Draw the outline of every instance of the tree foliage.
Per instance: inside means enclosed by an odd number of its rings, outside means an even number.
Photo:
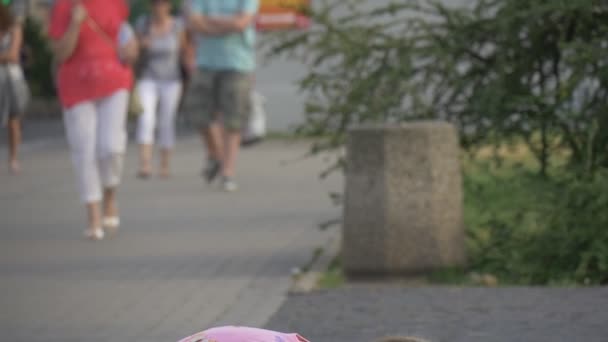
[[[540,163],[542,173],[546,172],[554,154],[567,155],[572,165],[583,166],[588,173],[608,164],[608,107],[608,3],[597,0],[478,0],[466,7],[448,7],[438,0],[380,2],[370,7],[369,1],[346,1],[324,0],[310,12],[315,24],[310,31],[288,33],[270,41],[270,54],[301,58],[309,68],[309,73],[299,84],[308,97],[305,112],[307,121],[300,128],[301,132],[325,137],[318,142],[317,149],[341,147],[348,128],[359,123],[398,122],[419,119],[445,119],[461,128],[463,146],[467,148],[525,141]]]
[[[490,146],[502,151],[505,145],[526,146],[541,167],[532,174],[514,167],[511,177],[498,178],[489,171],[467,173],[465,179],[471,269],[496,274],[501,280],[518,284],[608,284],[607,190],[608,142],[608,2],[596,0],[471,0],[467,6],[449,7],[437,0],[365,1],[318,0],[310,13],[315,25],[308,31],[287,33],[272,37],[268,42],[269,55],[299,58],[310,69],[298,85],[307,95],[305,119],[298,132],[318,137],[312,152],[323,150],[341,150],[349,127],[366,123],[392,123],[423,119],[449,120],[460,128],[463,148],[473,151]]]

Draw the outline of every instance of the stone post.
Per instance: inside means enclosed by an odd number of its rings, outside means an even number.
[[[457,131],[452,125],[442,122],[417,122],[400,125],[388,126],[362,127],[351,130],[347,146],[347,160],[342,259],[346,273],[350,275],[406,275],[417,274],[448,266],[459,266],[465,263],[462,180],[459,156],[459,143]]]

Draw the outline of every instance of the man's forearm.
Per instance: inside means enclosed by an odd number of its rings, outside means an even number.
[[[227,33],[231,33],[243,31],[236,26],[234,21],[232,18],[216,17],[208,17],[209,25],[219,31]]]
[[[218,30],[227,33],[236,33],[244,31],[252,22],[253,16],[249,15],[238,15],[240,16],[226,17],[209,17],[207,18],[209,25]]]
[[[191,28],[195,32],[213,36],[216,35],[224,35],[230,32],[221,29],[216,25],[212,24],[209,17],[198,16],[191,19]]]
[[[209,35],[224,35],[242,32],[248,28],[252,23],[254,18],[254,14],[238,14],[240,15],[221,17],[223,16],[209,16],[195,15],[190,18],[190,26],[197,32]]]

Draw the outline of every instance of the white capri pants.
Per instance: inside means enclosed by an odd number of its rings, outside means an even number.
[[[123,160],[127,142],[126,123],[126,116],[129,94],[127,90],[119,90],[111,95],[97,100],[80,103],[64,111],[64,122],[73,162],[77,177],[81,198],[84,203],[90,203],[99,202],[102,198],[102,188],[113,188],[120,184],[123,166]]]
[[[138,82],[137,88],[144,111],[139,118],[137,134],[137,140],[139,144],[152,145],[154,141],[157,118],[158,116],[158,138],[159,146],[164,149],[172,149],[175,143],[175,124],[176,114],[179,104],[182,91],[182,82],[178,80],[167,81],[147,79],[143,79]]]

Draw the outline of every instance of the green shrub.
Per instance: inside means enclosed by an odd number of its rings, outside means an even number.
[[[533,163],[505,164],[500,168],[486,160],[468,166],[465,180],[466,210],[472,271],[495,274],[501,281],[518,284],[608,284],[608,180],[601,177],[608,166],[608,66],[608,3],[592,0],[552,0],[540,1],[518,0],[477,0],[460,7],[451,7],[439,0],[408,0],[374,4],[365,0],[325,1],[318,2],[310,14],[314,24],[310,30],[269,36],[269,54],[299,59],[308,66],[308,74],[300,80],[299,86],[308,97],[305,107],[305,119],[298,132],[318,138],[311,152],[337,151],[336,170],[343,167],[343,148],[349,128],[357,125],[391,123],[425,119],[450,121],[460,128],[463,148],[471,153],[489,146],[525,146]],[[442,274],[444,278],[459,278],[456,271]]]
[[[351,125],[430,119],[448,120],[461,128],[463,147],[468,148],[522,141],[529,147],[543,174],[550,168],[553,154],[567,149],[570,163],[584,165],[587,174],[608,165],[608,90],[608,56],[605,51],[608,40],[608,3],[594,0],[551,0],[541,1],[519,0],[474,0],[461,7],[449,6],[442,0],[408,0],[376,3],[362,0],[320,1],[310,14],[315,23],[309,31],[288,33],[270,41],[270,54],[300,58],[310,69],[298,84],[308,97],[305,109],[306,122],[299,128],[302,132],[320,136],[318,149],[340,149],[345,141],[344,137]]]
[[[608,179],[603,175],[598,175],[591,179],[578,179],[569,177],[555,184],[558,190],[554,192],[554,203],[544,215],[547,219],[547,223],[542,230],[530,232],[530,244],[522,249],[525,265],[521,276],[528,282],[536,284],[555,283],[559,284],[571,282],[581,284],[608,284]]]
[[[494,274],[504,283],[527,285],[551,284],[556,285],[583,284],[608,284],[608,194],[608,178],[599,175],[592,178],[578,178],[573,176],[559,175],[552,178],[542,178],[524,168],[504,168],[495,170],[483,165],[469,168],[465,177],[466,209],[465,214],[469,235],[468,244],[471,260],[470,271]]]

